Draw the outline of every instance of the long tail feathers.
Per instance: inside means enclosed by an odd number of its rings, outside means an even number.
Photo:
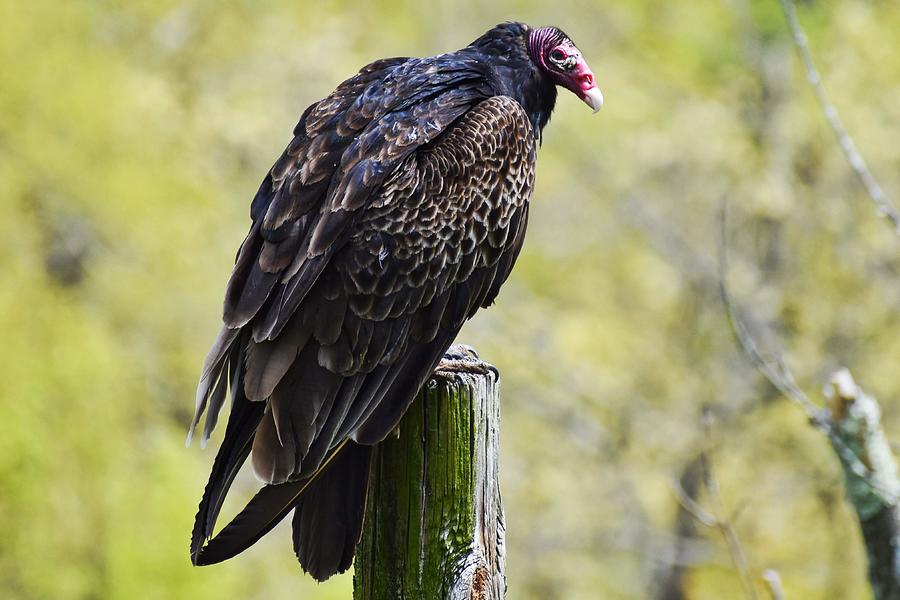
[[[264,486],[239,514],[214,538],[204,547],[198,549],[196,553],[192,550],[192,560],[195,565],[206,565],[218,563],[234,556],[251,546],[280,522],[297,504],[298,498],[308,484],[309,480],[301,480],[294,482]]]
[[[236,395],[226,429],[224,441],[217,455],[195,519],[191,542],[191,559],[196,565],[203,544],[212,534],[215,522],[231,484],[250,452],[255,431],[264,413],[265,403],[248,401],[241,393]]]
[[[243,348],[240,337],[225,328],[207,360],[198,396],[198,410],[192,425],[191,434],[205,407],[209,412],[202,442],[206,441],[225,396],[225,382],[230,383],[232,405],[222,445],[218,452],[196,516],[192,534],[190,552],[193,565],[207,565],[221,562],[247,549],[273,528],[292,510],[296,509],[293,521],[294,550],[303,569],[318,580],[322,581],[349,568],[362,528],[371,452],[371,447],[357,444],[348,440],[330,451],[316,472],[295,481],[263,487],[237,516],[210,541],[212,534],[226,495],[235,477],[251,452],[257,429],[265,413],[266,402],[250,401],[245,394]]]
[[[280,522],[289,512],[300,504],[308,488],[329,472],[334,472],[334,477],[328,477],[322,487],[328,488],[336,482],[340,490],[344,478],[361,471],[360,465],[364,465],[363,483],[349,484],[345,489],[354,490],[361,484],[364,492],[367,479],[369,448],[363,454],[353,442],[347,442],[334,450],[321,469],[310,477],[287,483],[265,486],[254,496],[243,510],[205,546],[201,545],[212,531],[217,511],[211,511],[204,517],[204,506],[202,502],[195,526],[191,555],[193,564],[199,566],[213,564],[229,559],[251,546]],[[332,569],[324,578],[340,571],[345,559],[332,567],[316,570],[320,573]],[[332,511],[334,515],[343,517],[347,511]],[[353,539],[348,560],[352,561],[352,550],[357,539]],[[348,449],[353,449],[346,458],[344,451]],[[352,469],[347,475],[343,475],[344,469]],[[314,544],[327,542],[316,539]]]
[[[350,442],[333,462],[312,481],[297,503],[293,519],[293,534],[294,550],[303,569],[318,581],[324,581],[334,574],[344,572],[351,566],[356,546],[361,534],[365,508],[371,450],[371,446],[363,446]]]

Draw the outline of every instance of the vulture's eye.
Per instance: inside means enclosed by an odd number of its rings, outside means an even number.
[[[549,59],[552,65],[562,71],[570,71],[576,67],[578,59],[577,53],[570,54],[561,48],[554,48],[549,54]]]

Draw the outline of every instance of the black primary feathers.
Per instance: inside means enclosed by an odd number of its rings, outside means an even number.
[[[232,411],[196,519],[190,550],[193,563],[201,565],[222,561],[246,549],[292,511],[294,548],[302,567],[319,581],[349,568],[361,529],[371,445],[380,442],[395,426],[463,324],[479,308],[491,304],[509,273],[523,242],[534,175],[536,143],[556,100],[555,88],[532,63],[526,49],[527,25],[512,23],[497,26],[464,50],[429,58],[393,58],[373,62],[303,113],[288,147],[265,178],[251,205],[252,226],[238,253],[225,298],[224,327],[204,364],[191,433],[207,411],[202,443],[207,441],[229,389]],[[266,484],[238,516],[208,543],[229,485],[249,455],[255,474]]]

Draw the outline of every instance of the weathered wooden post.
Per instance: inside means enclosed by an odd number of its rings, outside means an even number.
[[[499,394],[497,371],[466,346],[452,346],[401,422],[397,437],[391,436],[376,449],[373,459],[363,533],[356,552],[353,600],[425,599],[430,600],[499,600],[505,597],[505,527],[498,482]]]

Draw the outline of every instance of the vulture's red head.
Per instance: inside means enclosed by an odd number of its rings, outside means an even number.
[[[530,31],[527,42],[528,52],[532,61],[541,69],[550,76],[555,83],[573,92],[596,112],[603,106],[603,96],[596,84],[594,76],[579,50],[567,35],[556,27],[542,27]]]

